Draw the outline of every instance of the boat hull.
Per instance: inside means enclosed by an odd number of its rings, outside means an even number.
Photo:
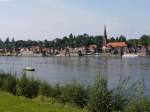
[[[137,54],[125,54],[121,56],[124,58],[134,58],[140,56]]]
[[[35,71],[35,69],[31,67],[27,67],[22,70],[26,71]]]

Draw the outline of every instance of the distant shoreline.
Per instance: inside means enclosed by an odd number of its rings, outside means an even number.
[[[98,53],[96,54],[84,54],[81,56],[76,55],[74,56],[69,56],[59,55],[55,55],[43,56],[39,54],[38,56],[38,54],[34,55],[35,54],[31,55],[20,55],[8,54],[10,55],[4,54],[0,54],[1,57],[88,57],[92,56],[105,57],[121,57],[121,55],[120,54],[116,54],[104,53]],[[150,56],[142,55],[139,54],[139,58],[140,57],[150,57]],[[131,54],[137,54],[139,53],[128,53]]]

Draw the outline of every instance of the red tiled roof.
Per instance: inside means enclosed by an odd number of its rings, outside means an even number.
[[[107,46],[118,47],[123,47],[127,46],[125,42],[111,42],[107,44]]]

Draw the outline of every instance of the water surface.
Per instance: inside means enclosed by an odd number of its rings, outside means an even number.
[[[108,79],[109,83],[109,86],[112,87],[116,86],[120,78],[130,77],[130,82],[134,82],[138,80],[144,80],[144,84],[145,94],[150,97],[150,58],[148,57],[128,58],[104,58],[96,56],[91,56],[93,57],[0,57],[0,71],[3,72],[7,72],[16,73],[19,77],[24,67],[31,65],[37,70],[34,72],[27,72],[27,75],[39,78],[39,79],[48,81],[50,83],[65,83],[73,80],[74,79],[78,80],[87,84],[91,83],[94,79],[96,75],[100,73],[101,74],[105,75]]]

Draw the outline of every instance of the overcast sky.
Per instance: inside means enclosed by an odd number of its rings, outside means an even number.
[[[0,36],[3,40],[7,37],[13,37],[17,40],[21,39],[28,40],[26,39],[38,40],[42,40],[46,39],[51,40],[55,38],[60,38],[71,33],[76,34],[74,35],[80,34],[87,33],[91,35],[103,35],[104,29],[104,25],[107,24],[107,31],[109,37],[115,36],[124,35],[128,38],[138,38],[144,34],[150,34],[150,8],[149,3],[150,5],[150,0],[0,0]]]

